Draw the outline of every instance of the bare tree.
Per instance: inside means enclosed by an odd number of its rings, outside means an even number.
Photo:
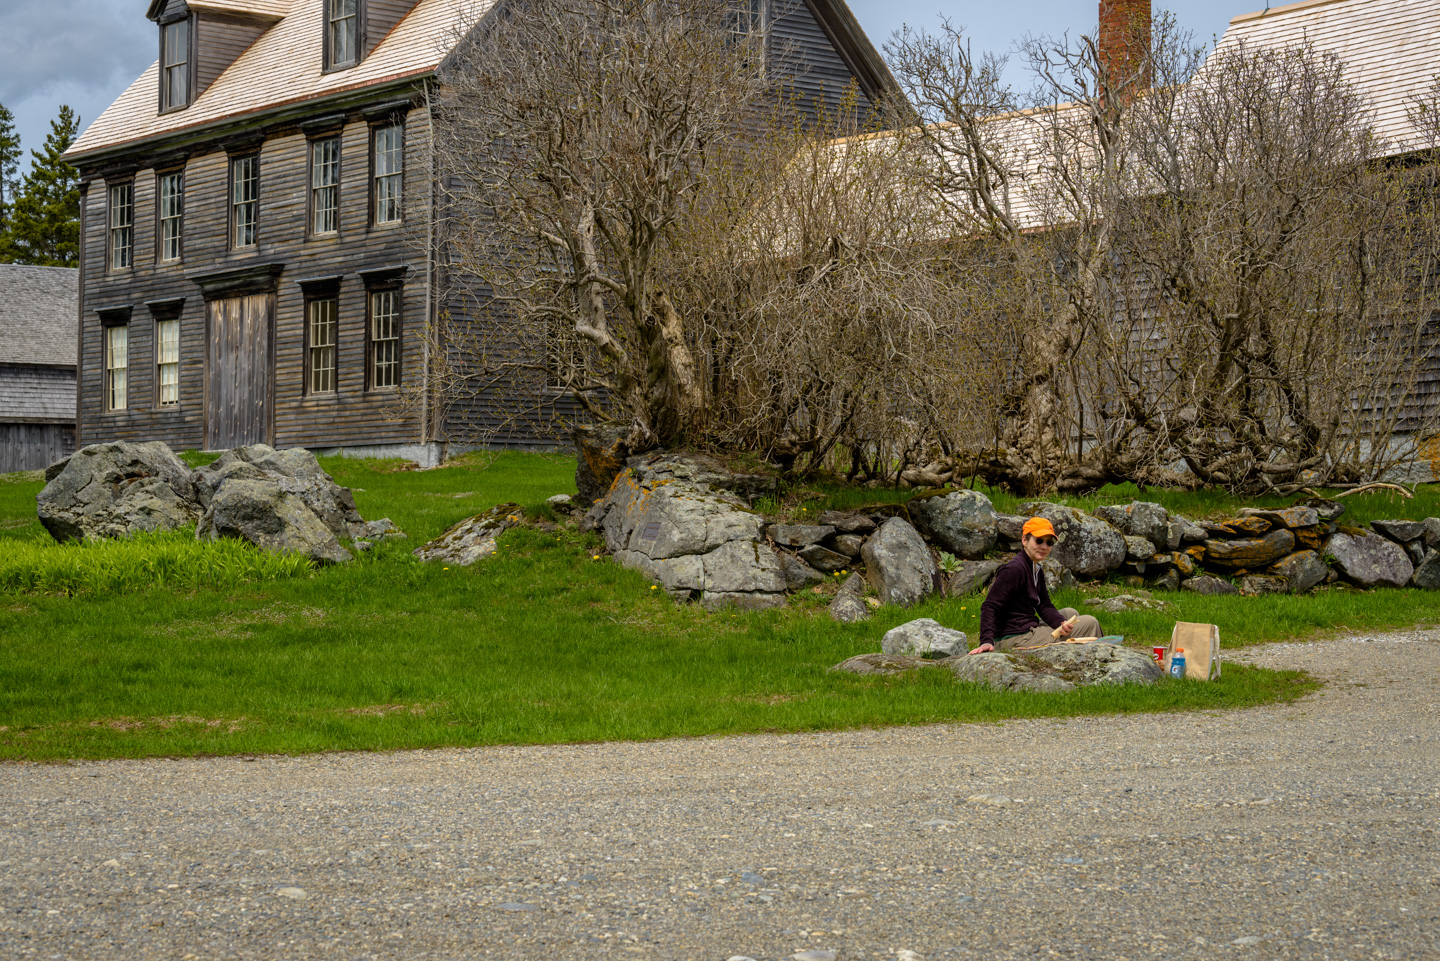
[[[500,396],[509,416],[551,405],[563,393],[590,417],[628,424],[634,448],[698,437],[707,423],[703,374],[697,367],[692,319],[682,314],[662,282],[662,266],[712,166],[744,144],[747,117],[755,116],[769,89],[757,50],[736,27],[725,0],[531,0],[511,5],[466,31],[442,73],[443,91],[437,106],[437,150],[448,188],[447,236],[453,282],[475,299],[465,317],[448,316],[436,348],[445,368],[443,393]]]

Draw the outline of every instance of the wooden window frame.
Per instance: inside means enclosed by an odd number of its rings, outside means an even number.
[[[259,218],[261,194],[260,149],[255,149],[228,154],[229,173],[227,180],[228,187],[227,198],[228,249],[235,251],[253,250],[258,248],[260,237]],[[237,164],[248,160],[254,163],[254,198],[248,202],[254,204],[254,216],[251,242],[243,245],[237,243],[238,224],[236,216],[238,204],[235,197]]]
[[[133,268],[135,249],[135,181],[133,176],[125,179],[107,183],[106,232],[106,273],[130,272]],[[121,225],[116,223],[117,210],[116,197],[117,191],[127,191],[128,199],[123,209],[127,211],[127,221]],[[117,264],[117,234],[120,230],[124,232],[125,263]]]
[[[197,48],[198,18],[191,13],[159,22],[158,106],[161,115],[186,109],[193,103],[198,76],[197,63]],[[187,43],[187,58],[185,62],[186,94],[182,103],[170,103],[167,64],[168,54],[166,37],[169,28],[180,22],[186,23]]]
[[[181,330],[181,315],[183,304],[182,300],[161,305],[151,305],[153,340],[154,386],[152,404],[156,410],[175,410],[180,408]],[[175,357],[173,361],[162,360],[162,329],[165,324],[175,324]],[[164,398],[164,385],[163,368],[173,365],[175,374],[175,400],[167,402]]]
[[[359,65],[364,59],[366,28],[366,0],[355,0],[354,58],[343,62],[334,62],[333,57],[331,30],[332,21],[331,12],[331,4],[336,0],[319,0],[322,4],[321,27],[323,36],[322,41],[322,72],[327,73],[351,69]]]
[[[404,199],[406,160],[405,155],[407,143],[406,120],[404,116],[389,116],[371,123],[369,139],[369,203],[368,226],[372,229],[392,229],[405,223],[405,206]],[[399,216],[395,220],[380,221],[377,215],[379,175],[377,171],[379,136],[382,130],[398,129],[400,139],[399,148],[400,169],[397,174],[386,174],[385,177],[399,177],[399,188],[397,203]]]
[[[117,413],[129,410],[128,400],[130,391],[129,370],[130,345],[129,341],[131,308],[127,306],[99,310],[101,330],[102,409],[107,413]],[[125,330],[124,367],[112,366],[112,332],[119,329]],[[124,384],[121,389],[123,403],[119,406],[115,405],[114,371],[124,370]]]
[[[341,131],[333,131],[310,138],[308,145],[306,235],[308,239],[334,238],[340,235],[340,196],[343,177],[343,140]],[[316,151],[320,145],[334,142],[335,148],[335,181],[333,187],[329,188],[334,190],[334,229],[326,231],[315,230],[317,190],[325,188],[317,188],[315,184],[316,164]]]
[[[366,392],[396,392],[400,389],[403,373],[404,285],[396,280],[366,286],[365,386]],[[375,375],[376,367],[374,326],[376,317],[374,307],[376,298],[383,294],[393,294],[395,299],[394,336],[387,339],[394,342],[395,348],[394,364],[395,372],[393,384],[377,385]]]
[[[185,169],[181,167],[156,171],[156,261],[163,264],[178,264],[184,262],[184,218],[186,178]],[[165,182],[172,177],[179,177],[179,213],[173,218],[167,218],[165,209]],[[172,219],[176,222],[178,254],[174,257],[168,257],[166,247],[167,238],[165,233],[167,219]]]
[[[340,318],[340,276],[298,281],[303,291],[302,338],[302,396],[309,398],[338,398],[340,385],[339,376],[341,371],[339,350]],[[334,306],[333,329],[333,342],[329,345],[332,360],[330,386],[328,390],[316,390],[313,383],[314,371],[312,352],[315,346],[312,341],[312,304],[331,302]]]

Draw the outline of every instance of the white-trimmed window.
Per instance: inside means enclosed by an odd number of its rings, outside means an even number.
[[[105,335],[105,381],[106,409],[113,411],[125,410],[127,406],[128,342],[128,324],[118,324],[103,328]]]
[[[307,393],[312,394],[330,393],[336,390],[336,344],[338,301],[334,296],[309,300],[307,304]]]
[[[763,70],[765,46],[766,21],[766,0],[729,0],[729,28],[734,42],[745,46],[748,50],[746,61],[760,65]]]
[[[132,264],[133,250],[133,236],[134,192],[133,181],[109,186],[109,265],[111,270],[120,270],[129,268]]]
[[[161,98],[162,110],[177,109],[188,105],[190,97],[190,19],[181,19],[161,27],[161,57],[162,63],[161,86]]]
[[[313,141],[311,151],[311,235],[328,235],[338,232],[338,212],[341,139],[337,136]]]
[[[354,65],[358,60],[360,9],[360,0],[325,0],[326,6],[327,69],[337,68]]]
[[[374,291],[370,293],[370,360],[369,383],[372,390],[396,389],[399,385],[399,345],[402,293],[399,288]]]
[[[173,406],[179,404],[179,377],[180,323],[177,318],[156,320],[155,329],[157,373],[157,402],[159,406]]]
[[[184,177],[182,171],[159,175],[159,188],[160,256],[162,261],[176,261],[182,259],[183,249]]]
[[[257,244],[258,220],[258,154],[232,158],[231,165],[232,207],[231,215],[232,227],[232,246],[239,249]]]
[[[374,132],[373,165],[373,190],[374,200],[373,223],[378,224],[400,223],[402,216],[404,134],[403,124],[398,123],[376,128]]]

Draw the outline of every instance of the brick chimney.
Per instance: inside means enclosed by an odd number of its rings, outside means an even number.
[[[1099,7],[1098,54],[1102,71],[1118,86],[1134,80],[1134,88],[1127,93],[1149,86],[1150,70],[1146,61],[1149,51],[1152,15],[1150,0],[1100,0]],[[1136,77],[1143,69],[1144,75]]]

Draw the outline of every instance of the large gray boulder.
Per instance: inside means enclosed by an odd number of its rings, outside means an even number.
[[[980,591],[986,587],[1005,562],[998,560],[982,560],[978,561],[967,561],[960,564],[957,570],[947,575],[946,588],[947,596],[955,597]]]
[[[663,481],[676,482],[705,493],[722,493],[736,496],[749,503],[760,497],[774,497],[778,490],[778,477],[770,474],[732,469],[714,458],[701,454],[686,454],[657,451],[629,458],[625,464],[639,476],[652,483]]]
[[[1414,574],[1414,566],[1403,547],[1378,534],[1359,530],[1355,533],[1338,532],[1325,541],[1325,552],[1341,576],[1362,587],[1387,586],[1403,587]]]
[[[784,605],[787,586],[786,570],[775,550],[762,540],[763,520],[734,495],[712,491],[708,484],[680,478],[682,461],[656,457],[618,473],[606,497],[589,512],[617,563],[640,570],[657,582],[676,600],[697,600],[710,609],[733,606],[746,610]],[[659,468],[651,472],[645,464]]]
[[[961,489],[942,494],[921,495],[911,499],[906,505],[914,526],[940,548],[962,559],[979,559],[994,547],[996,540],[996,513],[989,499],[978,491]]]
[[[1432,549],[1440,547],[1440,518],[1430,517],[1425,519],[1422,523],[1424,529],[1423,540],[1424,544],[1427,549]]]
[[[1020,653],[1019,658],[1034,670],[1039,669],[1052,671],[1063,679],[1078,686],[1129,684],[1152,684],[1163,675],[1161,668],[1147,652],[1118,645],[1098,643],[1080,645],[1056,644]]]
[[[1094,512],[1095,516],[1108,523],[1124,534],[1133,537],[1143,538],[1153,546],[1153,550],[1145,552],[1172,550],[1179,546],[1178,531],[1173,545],[1169,514],[1159,503],[1135,501],[1129,504],[1099,507]]]
[[[1068,570],[1080,575],[1092,577],[1102,575],[1119,567],[1126,557],[1126,547],[1123,535],[1111,525],[1100,519],[1077,509],[1046,502],[1032,502],[1021,505],[1020,513],[1028,517],[1040,516],[1049,520],[1056,530],[1058,543],[1050,555]]]
[[[232,481],[243,480],[267,483],[296,496],[330,531],[338,541],[366,536],[365,524],[357,509],[350,490],[337,484],[320,466],[314,454],[305,448],[277,450],[261,443],[231,449],[209,465],[196,470],[192,476],[197,499],[202,509],[208,511],[217,492]]]
[[[520,522],[522,508],[516,503],[505,503],[452,525],[438,536],[415,550],[413,555],[424,561],[439,561],[451,566],[467,566],[493,554],[496,550],[498,537],[506,530]]]
[[[1416,566],[1411,579],[1412,586],[1429,590],[1440,588],[1440,550],[1431,549],[1427,553],[1420,564]]]
[[[882,652],[891,655],[906,655],[930,658],[943,658],[968,653],[967,635],[963,632],[944,627],[932,619],[920,618],[895,627],[882,637]]]
[[[1302,593],[1310,590],[1324,581],[1329,572],[1329,568],[1317,552],[1308,550],[1298,552],[1282,559],[1270,569],[1270,574],[1284,579],[1290,593]]]
[[[48,482],[37,497],[37,513],[42,524],[57,541],[94,540],[129,536],[135,532],[192,528],[201,515],[189,469],[163,442],[136,443],[122,442],[89,445],[47,471]]]
[[[930,594],[941,592],[943,586],[941,573],[929,548],[916,530],[902,518],[893,517],[886,520],[861,548],[868,581],[877,592],[882,603],[910,607]]]
[[[352,555],[341,546],[334,533],[310,508],[299,494],[265,479],[230,478],[211,494],[208,506],[196,529],[198,540],[216,540],[227,537],[243,539],[267,551],[297,553],[317,562],[342,562],[352,560]]]

